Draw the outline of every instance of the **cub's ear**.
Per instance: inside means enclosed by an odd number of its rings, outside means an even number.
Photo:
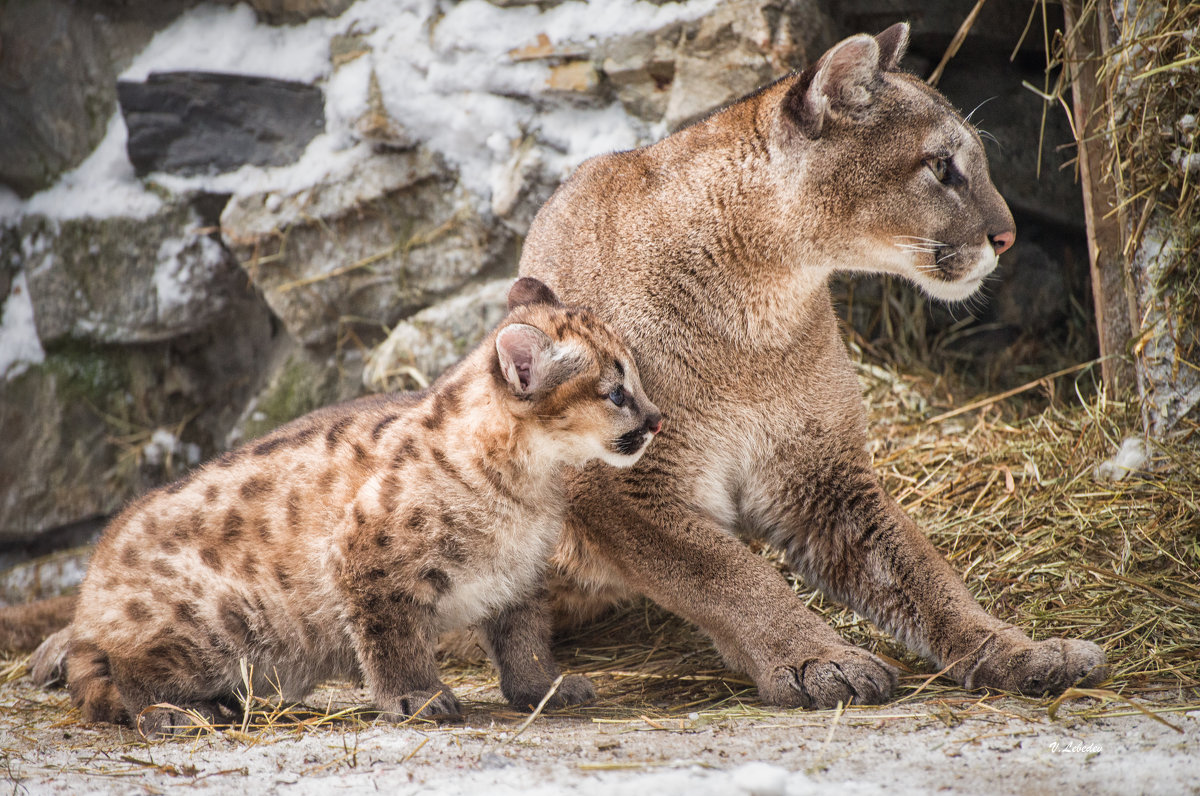
[[[520,277],[510,288],[507,298],[507,306],[509,312],[520,306],[531,304],[547,304],[553,306],[561,306],[561,303],[552,290],[541,281],[531,277]]]
[[[567,365],[551,338],[535,327],[526,324],[514,323],[503,328],[496,337],[496,347],[500,370],[514,395],[527,399],[552,388],[563,381]]]
[[[876,41],[879,48],[879,70],[884,71],[897,71],[908,46],[910,29],[908,23],[902,22],[893,25],[875,36]]]
[[[832,113],[860,115],[866,111],[872,99],[870,88],[879,76],[881,56],[880,45],[874,37],[863,33],[846,39],[833,47],[799,76],[785,97],[783,103],[783,112],[807,138],[815,139],[821,136],[828,116]]]

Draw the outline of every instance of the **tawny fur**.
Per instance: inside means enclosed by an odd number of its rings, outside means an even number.
[[[591,613],[625,595],[641,593],[701,626],[731,666],[752,675],[766,703],[810,707],[885,701],[896,687],[894,670],[876,656],[848,644],[804,606],[769,562],[752,553],[738,537],[769,540],[806,581],[865,615],[964,684],[1037,694],[1100,681],[1106,674],[1101,648],[1084,641],[1033,640],[982,610],[949,565],[880,485],[866,449],[865,415],[858,381],[841,339],[827,288],[830,273],[851,270],[899,274],[944,300],[972,295],[1016,235],[1011,215],[991,182],[979,136],[937,91],[896,68],[908,36],[901,24],[877,36],[847,38],[808,68],[644,149],[601,156],[584,163],[541,209],[525,242],[520,272],[545,281],[567,301],[589,307],[625,335],[642,366],[647,391],[674,421],[648,455],[630,471],[590,469],[570,480],[571,512],[555,558],[556,603],[563,612]]]
[[[433,652],[440,631],[476,625],[501,674],[501,689],[513,705],[529,709],[542,698],[559,672],[550,651],[543,568],[562,527],[565,506],[561,470],[596,459],[624,467],[636,460],[661,423],[657,410],[643,393],[634,360],[619,338],[589,313],[562,307],[542,284],[518,280],[509,296],[513,310],[495,333],[424,395],[376,396],[314,412],[199,468],[187,477],[138,500],[109,524],[92,558],[71,626],[50,638],[38,656],[46,672],[64,646],[70,695],[86,721],[127,721],[140,717],[146,734],[161,732],[184,717],[172,711],[142,711],[156,703],[170,703],[212,718],[220,715],[243,687],[242,660],[252,669],[253,691],[297,701],[323,678],[364,678],[374,703],[386,717],[459,713],[458,701],[439,677]],[[562,682],[552,704],[574,704],[594,695],[587,679],[573,675]]]

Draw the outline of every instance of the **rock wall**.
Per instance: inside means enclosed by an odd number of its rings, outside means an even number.
[[[539,206],[580,161],[593,154],[645,144],[819,55],[841,36],[910,18],[915,33],[909,68],[927,74],[961,23],[962,4],[813,0],[688,0],[684,2],[437,2],[433,0],[259,0],[252,5],[48,0],[0,7],[0,166],[0,214],[0,545],[14,550],[42,536],[110,514],[137,492],[177,476],[196,462],[318,406],[373,390],[424,386],[502,317],[506,281],[515,273],[522,238]],[[1020,81],[1040,81],[1040,52],[1026,40],[1015,66],[1006,61],[1025,23],[1028,3],[994,1],[944,78],[943,88],[967,110],[994,94],[984,124],[1006,145],[993,155],[993,174],[1017,211],[1054,234],[1022,256],[1048,272],[1083,220],[1070,173],[1059,171],[1054,144],[1070,134],[1052,122],[1040,180],[1034,175],[1041,103]],[[52,47],[8,46],[35,28]],[[1025,298],[999,302],[1019,325]]]

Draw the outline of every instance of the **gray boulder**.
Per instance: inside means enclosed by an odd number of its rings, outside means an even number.
[[[237,272],[226,250],[187,201],[179,201],[147,219],[117,218],[87,218],[57,221],[36,217],[25,218],[17,228],[24,244],[5,258],[26,270],[38,334],[44,346],[69,337],[107,343],[142,343],[159,341],[201,330],[224,308],[231,280]]]
[[[300,83],[252,76],[197,72],[152,73],[145,82],[120,81],[117,85],[118,97],[128,132],[127,153],[138,175],[159,171],[186,174],[233,171],[243,165],[280,166],[297,161],[310,141],[325,129],[323,96],[319,88]]]
[[[490,226],[479,214],[476,201],[426,150],[377,153],[324,184],[288,196],[272,193],[233,197],[221,217],[222,235],[289,334],[306,346],[334,342],[343,323],[378,328],[391,325],[490,269],[514,263],[510,233],[499,225]]]

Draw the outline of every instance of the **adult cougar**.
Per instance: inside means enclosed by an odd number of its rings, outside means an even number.
[[[769,540],[806,580],[874,621],[965,685],[1040,694],[1104,679],[1104,653],[1093,643],[1052,638],[1038,642],[982,610],[941,555],[880,486],[868,456],[861,390],[841,339],[826,284],[838,269],[903,275],[937,298],[956,301],[972,295],[1016,237],[1012,216],[991,182],[979,136],[938,92],[897,69],[909,32],[901,23],[874,37],[859,34],[841,42],[810,66],[647,148],[590,159],[547,202],[529,230],[520,270],[547,283],[567,302],[586,306],[619,329],[636,352],[648,393],[674,422],[632,470],[591,467],[570,480],[571,510],[556,556],[559,607],[580,615],[637,591],[706,630],[730,665],[753,676],[766,703],[819,708],[848,700],[868,704],[886,700],[896,685],[892,666],[844,641],[804,606],[769,562],[751,552],[737,537]]]

